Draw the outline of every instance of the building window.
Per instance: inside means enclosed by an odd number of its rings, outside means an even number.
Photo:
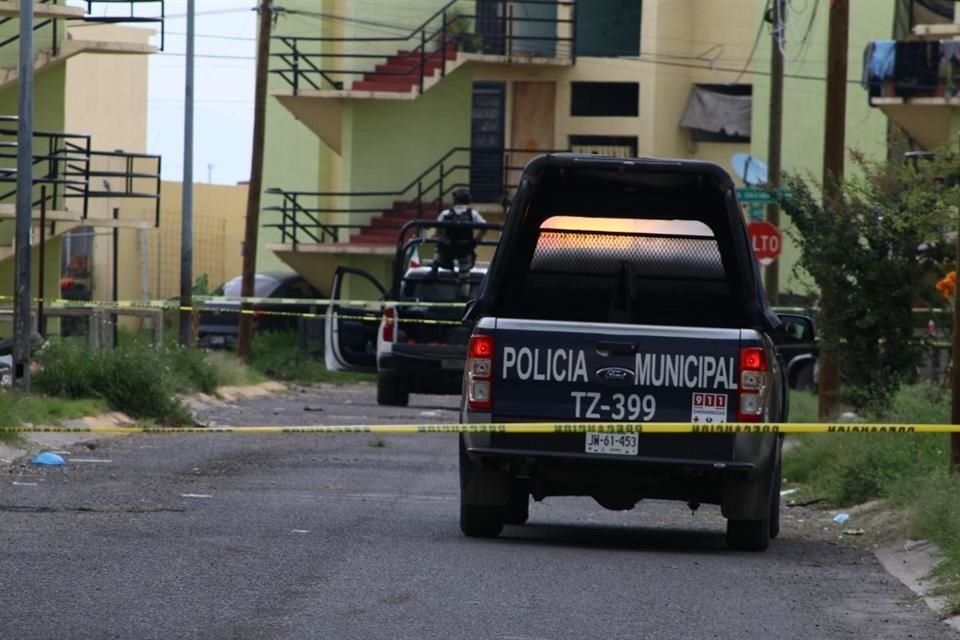
[[[602,136],[580,135],[570,135],[569,142],[571,151],[577,153],[585,153],[617,157],[631,158],[637,156],[638,141],[636,137],[622,136]]]
[[[641,12],[642,0],[590,0],[586,2],[577,2],[575,31],[576,39],[575,47],[577,56],[611,57],[620,56],[638,56],[640,52]]]
[[[571,87],[571,116],[610,116],[633,117],[638,116],[639,104],[639,83],[609,82],[572,82]]]
[[[697,84],[691,89],[686,107],[680,120],[680,126],[689,130],[692,142],[750,142],[752,107],[752,85]]]

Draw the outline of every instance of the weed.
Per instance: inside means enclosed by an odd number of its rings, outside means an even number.
[[[65,420],[100,414],[106,410],[105,402],[97,400],[71,400],[53,397],[23,394],[13,391],[2,390],[0,394],[0,427],[20,426],[27,423],[37,425],[56,425]],[[17,433],[0,431],[0,441],[16,442],[21,439]]]
[[[789,436],[790,445],[784,456],[784,478],[804,484],[803,493],[809,496],[822,497],[835,506],[847,506],[878,498],[885,499],[888,504],[907,513],[911,524],[911,535],[935,541],[945,555],[935,572],[942,593],[950,603],[949,615],[960,613],[960,477],[948,472],[950,441],[948,434],[805,434]],[[865,411],[871,421],[893,423],[923,423],[944,424],[950,422],[950,399],[945,390],[928,382],[904,387],[880,410]],[[792,394],[793,407],[803,406],[804,400],[796,402],[796,394]]]
[[[136,418],[154,418],[167,423],[188,424],[192,422],[189,412],[175,397],[175,393],[184,386],[179,379],[170,354],[136,341],[122,345],[112,351],[91,351],[83,341],[68,340],[50,342],[37,357],[43,369],[35,375],[33,385],[38,392],[74,399],[87,398],[102,399],[112,408]]]
[[[298,346],[295,332],[265,332],[256,334],[252,342],[250,362],[251,369],[273,379],[302,383],[330,382],[340,384],[373,380],[374,376],[367,374],[341,373],[328,371],[317,353],[303,352]]]

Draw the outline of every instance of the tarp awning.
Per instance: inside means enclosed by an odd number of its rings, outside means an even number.
[[[751,133],[751,121],[752,95],[730,95],[695,86],[691,91],[680,123],[682,127],[735,136],[749,137]]]

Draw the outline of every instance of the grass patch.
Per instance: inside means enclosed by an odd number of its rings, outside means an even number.
[[[789,418],[791,422],[808,423],[818,422],[818,396],[810,392],[792,390],[790,394]]]
[[[95,415],[105,412],[107,407],[103,401],[91,399],[75,400],[46,396],[21,394],[13,391],[0,391],[0,427],[20,426],[25,424],[40,425],[57,425],[66,420]],[[15,443],[21,439],[19,434],[0,431],[0,441]]]
[[[50,342],[37,357],[43,369],[34,376],[33,387],[41,393],[73,399],[92,398],[104,400],[112,409],[121,411],[135,418],[152,418],[168,424],[192,424],[189,410],[174,396],[178,392],[191,389],[194,385],[205,384],[206,371],[196,365],[192,358],[164,349],[155,349],[145,343],[137,341],[119,345],[116,350],[91,350],[83,340],[69,339]]]
[[[305,353],[298,347],[296,333],[292,332],[268,332],[256,334],[251,344],[250,366],[254,371],[271,379],[306,384],[323,382],[341,384],[376,380],[375,374],[345,373],[329,371],[325,366],[321,354],[315,352]]]
[[[804,497],[823,497],[831,506],[845,507],[875,499],[884,499],[887,504],[908,514],[912,536],[934,541],[944,553],[944,559],[935,572],[951,605],[951,614],[960,613],[960,476],[949,474],[950,438],[948,434],[846,434],[801,434],[788,436],[791,446],[785,451],[783,471],[785,482],[801,483]],[[902,387],[885,411],[867,412],[866,418],[872,422],[945,424],[950,422],[950,398],[947,390],[931,384],[919,384]],[[791,417],[796,422],[815,422],[815,406],[811,419],[806,397],[798,401],[793,393]]]
[[[260,384],[269,380],[266,376],[246,365],[233,352],[221,351],[208,351],[204,355],[207,362],[214,370],[219,386],[239,386]]]

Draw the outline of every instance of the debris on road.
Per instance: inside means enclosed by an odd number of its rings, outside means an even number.
[[[59,454],[51,452],[43,452],[34,456],[31,461],[33,465],[46,466],[61,466],[65,465],[65,459]]]

